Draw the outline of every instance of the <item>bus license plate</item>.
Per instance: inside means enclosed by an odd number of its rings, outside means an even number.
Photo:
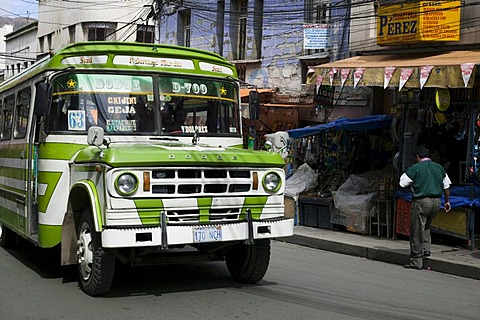
[[[193,243],[210,242],[221,241],[222,239],[222,230],[221,226],[216,226],[218,227],[204,227],[194,228],[193,231]]]

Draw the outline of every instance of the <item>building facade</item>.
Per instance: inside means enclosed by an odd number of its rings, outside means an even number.
[[[9,53],[5,60],[5,80],[21,72],[37,61],[37,31],[38,23],[37,21],[33,21],[5,35],[5,51]]]
[[[421,1],[392,1],[386,0],[367,2],[360,0],[352,0],[350,21],[351,21],[349,49],[353,55],[365,53],[376,53],[387,50],[389,53],[402,52],[436,51],[457,50],[479,46],[480,42],[480,25],[477,21],[480,14],[480,7],[477,1],[472,0],[458,1],[439,1],[435,2]],[[401,39],[396,42],[382,40],[394,37],[413,29],[398,29],[393,25],[380,25],[382,16],[392,10],[405,14],[410,9],[401,7],[406,3],[414,6],[411,11],[416,11],[415,7],[424,8],[433,5],[439,7],[442,12],[458,10],[459,15],[458,20],[445,22],[449,14],[434,13],[432,7],[419,12],[419,16],[433,14],[429,21],[423,21],[423,26],[419,25],[415,27],[423,27],[423,33],[428,28],[436,34],[441,34],[444,29],[454,30],[458,34],[458,38],[446,41],[439,37],[432,37],[419,41],[406,41]],[[408,19],[404,19],[399,15],[398,23],[408,23]],[[449,7],[440,8],[439,6],[449,3]]]
[[[241,79],[251,85],[261,88],[271,88],[288,97],[287,102],[297,102],[305,95],[308,88],[305,84],[308,67],[330,61],[332,57],[343,58],[348,52],[348,19],[343,18],[349,13],[349,1],[307,0],[233,0],[201,1],[185,0],[167,1],[157,0],[151,1],[127,0],[120,3],[107,1],[102,3],[92,0],[77,2],[50,0],[40,0],[39,5],[37,44],[38,58],[47,55],[50,50],[57,50],[72,42],[101,40],[149,42],[180,45],[202,49],[220,54],[236,64]],[[324,27],[324,33],[309,36],[314,42],[320,38],[320,45],[305,47],[305,26],[316,27]]]
[[[7,66],[6,61],[7,53],[6,48],[5,35],[13,31],[13,25],[5,25],[1,27],[0,28],[0,52],[5,52],[5,55],[1,55],[0,58],[0,80],[1,82],[4,78],[5,80],[6,66]]]
[[[50,50],[57,50],[71,43],[87,41],[99,41],[144,42],[154,43],[154,31],[153,20],[150,15],[152,2],[143,0],[105,1],[101,2],[93,0],[75,1],[40,0],[38,18],[40,22],[38,27],[37,44],[39,58],[48,54]]]
[[[330,25],[331,14],[344,16],[348,7],[344,5],[342,9],[330,10],[334,2],[314,0],[296,0],[292,1],[276,0],[227,0],[223,1],[183,1],[172,15],[169,2],[164,3],[158,12],[158,31],[160,42],[194,47],[218,53],[236,64],[241,79],[251,85],[261,88],[272,88],[291,97],[292,102],[298,101],[299,96],[305,93],[305,80],[309,66],[329,61],[333,49],[339,57],[345,49],[349,34],[345,30],[345,19],[337,20],[333,29]],[[305,34],[306,26],[318,27],[325,26],[326,33],[312,35],[322,38],[314,49],[305,48]]]

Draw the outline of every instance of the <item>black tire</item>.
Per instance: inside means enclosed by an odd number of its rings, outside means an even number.
[[[256,283],[262,279],[266,273],[269,265],[271,248],[270,247],[270,239],[264,239],[260,240],[256,240],[253,245],[239,244],[231,248],[225,257],[227,267],[233,279],[238,282],[251,284]]]
[[[15,247],[17,241],[17,237],[16,233],[11,230],[3,224],[0,221],[0,246],[6,249],[13,248]]]
[[[107,249],[101,248],[101,237],[99,233],[95,231],[92,215],[89,208],[84,210],[79,222],[77,233],[78,238],[77,249],[77,261],[79,277],[79,283],[82,291],[91,296],[97,296],[105,294],[109,291],[113,280],[115,265],[115,257],[113,253]]]

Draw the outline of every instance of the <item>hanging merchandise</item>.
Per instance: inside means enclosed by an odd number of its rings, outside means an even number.
[[[434,118],[434,114],[432,108],[430,107],[426,114],[425,125],[426,128],[432,128],[433,126]]]
[[[464,120],[460,123],[459,132],[455,135],[455,139],[457,140],[461,140],[465,139],[468,129],[469,118],[466,112],[463,112],[462,115],[462,120]]]
[[[310,137],[307,139],[305,157],[305,162],[312,165],[315,161],[316,160],[314,154],[312,150],[312,141],[313,137]]]
[[[446,116],[441,112],[435,112],[434,114],[436,121],[439,124],[437,125],[441,125],[447,122]]]
[[[435,97],[436,105],[438,109],[442,112],[446,111],[449,108],[451,99],[450,94],[448,88],[439,88],[436,90]]]

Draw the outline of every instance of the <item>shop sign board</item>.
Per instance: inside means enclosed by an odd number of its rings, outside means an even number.
[[[377,17],[377,45],[401,45],[407,43],[413,43],[431,41],[435,42],[442,41],[460,41],[460,31],[461,1],[420,1],[416,2],[409,2],[401,4],[379,6]]]
[[[316,92],[315,99],[316,105],[318,109],[325,108],[331,108],[333,107],[334,99],[335,87],[333,86],[325,85],[321,85],[318,89],[317,94]]]
[[[304,49],[327,49],[329,40],[329,24],[305,24],[303,28],[304,32]]]

